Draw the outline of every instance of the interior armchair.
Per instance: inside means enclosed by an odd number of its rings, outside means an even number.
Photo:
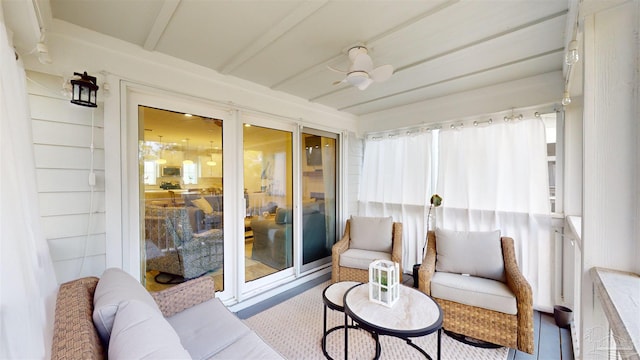
[[[490,343],[516,349],[533,355],[534,343],[532,289],[517,266],[513,238],[501,237],[499,231],[485,232],[465,232],[437,229],[427,233],[427,252],[419,270],[419,289],[436,300],[443,310],[444,316],[444,330]]]
[[[212,229],[196,233],[192,229],[188,209],[184,207],[147,207],[145,219],[145,236],[147,264],[147,269],[159,271],[166,274],[176,275],[183,278],[163,281],[156,277],[157,282],[178,282],[197,277],[221,267],[223,263],[223,231],[219,229]]]
[[[332,246],[332,282],[349,281],[368,282],[368,268],[370,263],[376,260],[389,260],[399,264],[400,276],[402,278],[402,223],[393,221],[391,217],[360,217],[352,216],[350,220],[347,220],[344,234],[341,240]]]

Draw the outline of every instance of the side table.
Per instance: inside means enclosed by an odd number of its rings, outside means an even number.
[[[334,360],[326,351],[326,343],[327,335],[334,331],[345,328],[346,326],[354,328],[357,326],[353,325],[347,325],[347,323],[332,328],[327,330],[327,309],[338,311],[344,313],[344,303],[343,305],[344,294],[353,287],[362,284],[359,282],[346,281],[334,283],[326,287],[323,292],[324,314],[323,334],[322,341],[322,349],[324,354],[327,359]]]

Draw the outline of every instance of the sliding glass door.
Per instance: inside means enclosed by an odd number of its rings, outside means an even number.
[[[301,136],[301,156],[302,202],[302,271],[308,270],[331,261],[331,249],[336,240],[336,219],[337,171],[337,135],[316,130],[305,129]]]
[[[293,177],[293,132],[244,123],[243,130],[244,181],[245,215],[245,234],[244,238],[245,260],[245,282],[250,282],[294,266]]]
[[[223,266],[224,262],[222,154],[222,120],[214,118],[138,105],[138,119],[141,130],[139,134],[139,160],[141,247],[141,264],[147,289],[154,292],[202,275],[214,276],[216,290],[224,290]]]

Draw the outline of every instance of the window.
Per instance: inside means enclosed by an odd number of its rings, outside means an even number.
[[[552,213],[557,212],[556,200],[557,196],[556,185],[558,180],[557,169],[557,127],[558,123],[556,113],[542,114],[541,117],[545,125],[547,148],[548,169],[549,183],[549,190],[550,208]]]
[[[157,166],[156,161],[151,160],[153,161],[144,161],[144,184],[147,185],[156,185],[156,180],[158,176],[157,171]]]
[[[183,163],[183,184],[186,185],[193,184],[197,184],[198,182],[198,177],[197,164],[195,163]]]

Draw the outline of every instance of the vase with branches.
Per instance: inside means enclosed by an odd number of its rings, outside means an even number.
[[[437,194],[433,194],[430,199],[430,203],[429,210],[427,216],[427,232],[433,229],[431,227],[433,223],[433,228],[434,230],[436,225],[435,218],[435,212],[434,208],[441,206],[443,200],[441,196]],[[416,289],[418,286],[418,270],[421,264],[415,264],[413,268],[413,272],[414,286]],[[423,245],[422,254],[423,259],[425,255],[425,250],[427,243],[428,236],[425,236],[425,240]]]
[[[442,197],[437,194],[433,194],[430,199],[430,205],[427,217],[427,232],[431,230],[435,230],[436,224],[435,216],[435,212],[434,208],[439,207],[442,203]],[[422,251],[422,257],[426,256],[425,255],[425,250],[427,242],[427,238],[425,235],[425,240]]]

